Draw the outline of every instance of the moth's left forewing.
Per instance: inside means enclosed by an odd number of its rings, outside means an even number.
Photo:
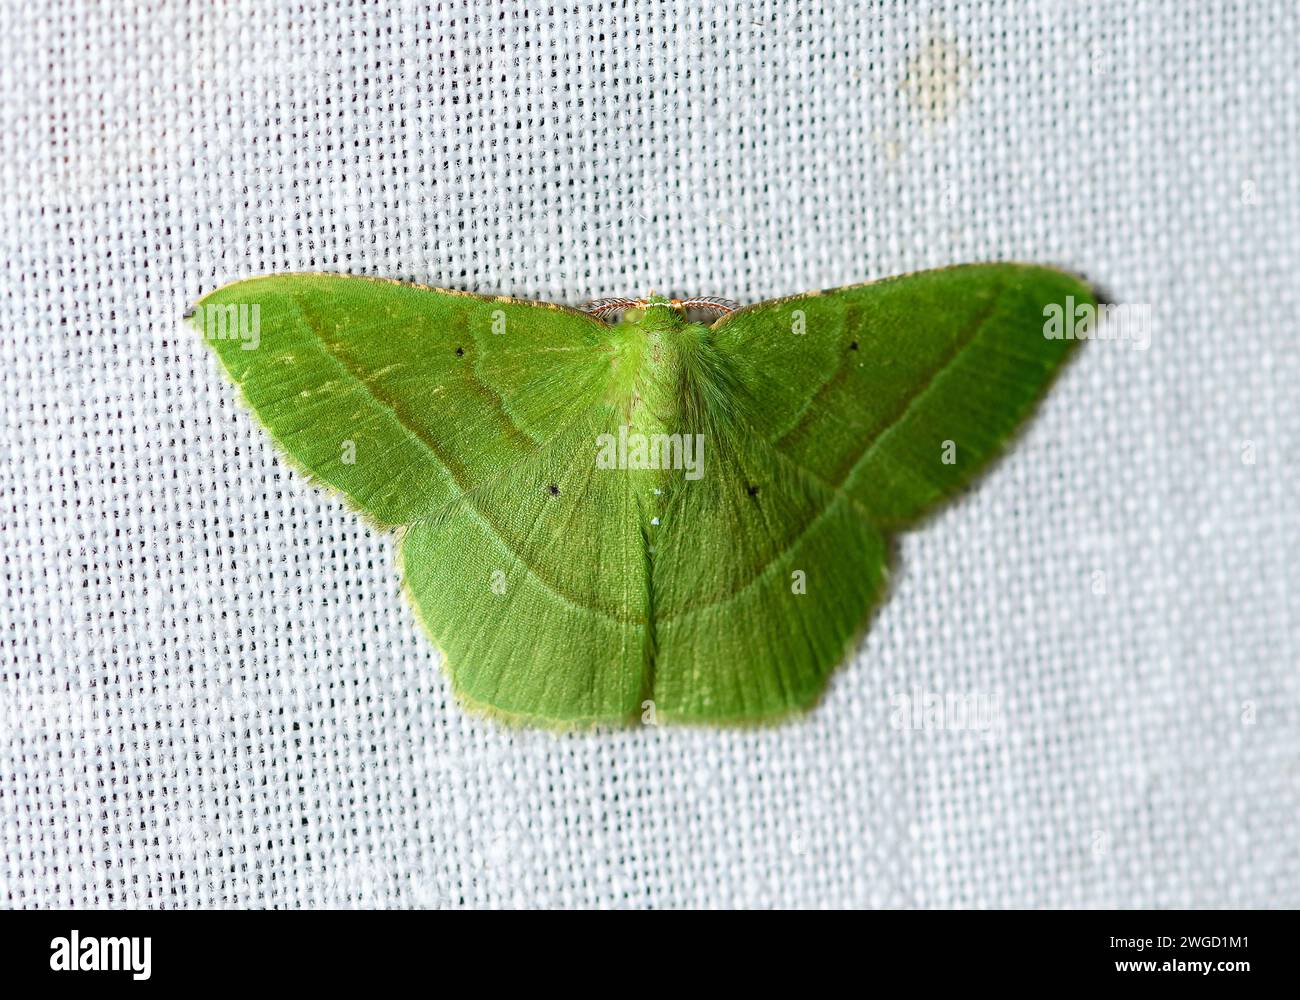
[[[715,343],[735,366],[756,402],[754,427],[777,452],[832,487],[850,492],[882,529],[903,527],[955,492],[987,464],[1026,417],[1074,346],[1075,342],[1051,337],[1045,319],[1055,309],[1095,302],[1090,288],[1076,277],[1055,269],[1017,264],[984,264],[956,266],[759,304],[723,318],[713,328]]]

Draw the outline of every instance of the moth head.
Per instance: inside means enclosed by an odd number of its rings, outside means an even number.
[[[669,330],[678,328],[684,324],[686,319],[686,309],[681,301],[672,299],[652,293],[646,297],[634,300],[623,312],[622,321],[647,330]]]

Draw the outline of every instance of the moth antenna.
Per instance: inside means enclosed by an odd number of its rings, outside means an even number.
[[[699,296],[681,300],[677,300],[673,303],[684,308],[711,311],[724,315],[730,314],[740,308],[739,304],[731,300],[714,296]]]
[[[603,319],[611,313],[637,305],[637,300],[621,297],[607,297],[591,300],[579,306],[579,310],[595,317]]]
[[[612,313],[632,307],[644,307],[649,300],[621,297],[608,297],[591,300],[579,306],[579,310],[597,318],[605,318]],[[714,296],[697,296],[685,299],[675,299],[666,304],[676,308],[710,311],[723,315],[731,313],[740,308],[739,304],[731,300]]]

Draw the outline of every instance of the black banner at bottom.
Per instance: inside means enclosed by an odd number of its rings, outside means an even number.
[[[657,917],[654,924],[639,924],[635,916],[603,916],[593,924],[584,913],[546,915],[544,926],[528,915],[456,912],[0,911],[0,953],[8,989],[65,985],[143,989],[182,986],[406,987],[416,975],[431,989],[458,989],[463,976],[488,974],[491,983],[554,988],[564,972],[579,989],[599,989],[644,978],[650,988],[700,979],[691,969],[709,969],[718,983],[774,986],[773,975],[819,980],[832,970],[864,984],[902,981],[932,987],[999,983],[1150,986],[1158,982],[1178,990],[1203,982],[1217,989],[1277,985],[1292,980],[1287,913],[1227,911],[947,912],[862,912],[839,915],[828,935],[825,915],[722,918],[694,915]],[[452,976],[442,987],[433,976]]]

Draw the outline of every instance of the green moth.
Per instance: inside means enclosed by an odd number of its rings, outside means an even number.
[[[381,527],[398,532],[404,587],[464,702],[512,719],[551,727],[644,721],[734,722],[773,719],[811,705],[858,638],[886,584],[889,535],[907,528],[972,478],[1020,425],[1075,343],[1050,334],[1044,317],[1096,302],[1086,284],[1058,270],[1018,264],[976,264],[951,267],[738,308],[722,299],[601,300],[583,309],[343,275],[299,274],[253,278],[212,292],[190,314],[250,407],[289,458]],[[702,309],[721,314],[710,326],[688,320]]]

